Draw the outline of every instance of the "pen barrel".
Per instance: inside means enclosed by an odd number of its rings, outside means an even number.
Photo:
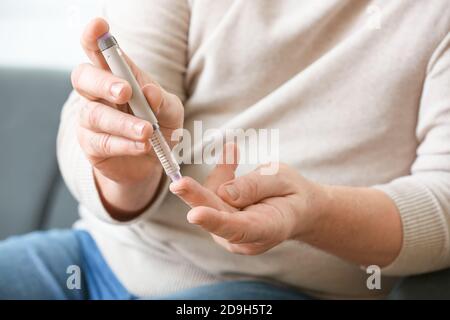
[[[127,81],[130,85],[132,89],[132,95],[128,103],[135,116],[148,121],[153,125],[157,125],[158,123],[157,119],[154,114],[143,93],[128,64],[127,64],[123,53],[117,45],[114,45],[102,51],[104,57],[113,74]]]
[[[150,141],[155,152],[165,172],[172,180],[176,180],[181,177],[179,165],[172,153],[170,148],[159,128],[158,122],[131,69],[126,61],[125,56],[118,45],[115,39],[110,34],[106,34],[98,40],[99,47],[112,73],[117,76],[127,81],[130,85],[132,89],[132,95],[128,103],[135,116],[148,121],[152,124],[154,131]]]
[[[154,131],[150,141],[155,152],[167,175],[171,177],[176,174],[179,174],[180,167],[179,167],[178,163],[173,155],[169,146],[163,136],[159,128],[154,127]]]

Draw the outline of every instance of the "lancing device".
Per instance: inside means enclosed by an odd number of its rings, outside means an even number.
[[[168,144],[162,134],[159,127],[157,119],[147,101],[142,91],[129,66],[124,59],[124,55],[116,40],[109,32],[97,39],[98,46],[102,53],[107,63],[113,74],[127,81],[130,85],[132,89],[132,95],[128,103],[134,114],[136,116],[151,123],[154,131],[150,141],[153,148],[166,173],[172,181],[176,181],[182,178],[179,165],[175,159]]]

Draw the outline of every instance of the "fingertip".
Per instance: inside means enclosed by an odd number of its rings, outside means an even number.
[[[189,177],[183,177],[179,180],[171,183],[169,187],[169,190],[173,193],[181,196],[186,194],[193,189],[193,185],[196,181]]]
[[[217,210],[209,207],[200,206],[192,209],[188,212],[187,217],[188,222],[192,224],[201,225],[205,224],[205,221],[209,219],[210,220],[213,218],[212,213],[218,212]]]
[[[176,185],[178,181],[176,181],[172,182],[169,186],[169,190],[174,194],[178,194],[178,190],[177,185]]]
[[[107,32],[109,29],[109,25],[107,21],[104,18],[100,17],[94,17],[91,21],[91,23],[100,27],[100,26],[106,29]]]
[[[138,138],[140,142],[141,141],[146,142],[152,137],[153,133],[153,127],[149,122],[145,121],[142,125],[141,133],[140,134]]]
[[[234,206],[235,206],[239,205],[238,201],[239,197],[239,192],[232,182],[227,182],[221,185],[220,185],[218,189],[217,188],[217,193],[220,198],[226,202]]]
[[[109,25],[106,20],[100,17],[96,17],[89,22],[85,28],[83,32],[81,40],[83,45],[90,50],[94,50],[97,46],[97,39],[101,36],[109,31]]]
[[[198,212],[200,211],[198,209],[201,207],[197,207],[192,209],[188,212],[186,219],[187,217],[187,221],[191,224],[200,224],[199,216]]]

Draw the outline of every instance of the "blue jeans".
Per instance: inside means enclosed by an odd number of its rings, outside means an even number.
[[[54,230],[56,231],[36,232],[22,236],[16,236],[0,242],[0,299],[135,299],[144,297],[136,297],[129,293],[116,277],[103,258],[92,237],[87,232],[79,230]],[[181,291],[165,296],[157,297],[157,299],[301,299],[309,298],[298,291],[289,288],[257,281],[228,281],[221,283],[203,286]]]

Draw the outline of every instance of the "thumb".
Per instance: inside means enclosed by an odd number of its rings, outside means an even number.
[[[226,143],[223,148],[223,151],[221,157],[216,166],[209,174],[204,184],[206,188],[216,193],[218,187],[222,184],[229,181],[234,179],[235,175],[235,171],[238,165],[239,159],[239,151],[237,145],[234,143]]]
[[[153,113],[157,116],[159,113],[161,109],[164,100],[163,95],[162,89],[158,85],[151,83],[142,87],[142,91],[152,109]]]
[[[237,208],[244,208],[260,202],[265,199],[272,197],[285,196],[292,193],[291,187],[287,180],[277,175],[262,175],[258,169],[250,173],[223,184],[218,188],[217,193],[219,197],[230,205]]]

